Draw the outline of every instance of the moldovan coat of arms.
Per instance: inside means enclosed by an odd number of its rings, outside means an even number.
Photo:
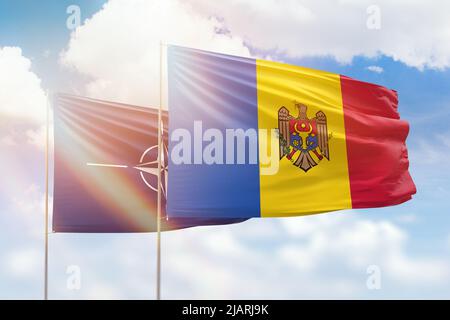
[[[279,137],[280,159],[285,157],[292,162],[296,166],[306,172],[325,158],[330,161],[329,148],[329,141],[331,137],[328,133],[327,122],[327,118],[324,112],[318,111],[314,118],[308,118],[307,111],[307,106],[301,103],[294,102],[299,111],[297,117],[292,116],[286,107],[281,107],[278,112],[278,127]]]

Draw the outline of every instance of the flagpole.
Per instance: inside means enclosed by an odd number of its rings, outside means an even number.
[[[158,169],[157,208],[157,258],[156,281],[156,300],[161,300],[161,157],[161,153],[163,152],[161,144],[162,136],[161,128],[162,114],[163,92],[163,82],[162,78],[163,70],[163,44],[161,40],[160,45],[160,100],[158,112]]]
[[[44,300],[48,300],[48,214],[49,184],[49,130],[50,96],[49,91],[47,91],[47,95],[46,118],[46,127],[45,160],[45,235],[44,233],[45,238],[44,243],[45,243],[44,264]]]

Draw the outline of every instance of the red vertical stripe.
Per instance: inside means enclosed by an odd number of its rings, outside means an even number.
[[[405,141],[409,131],[409,126],[407,122],[400,119],[397,109],[398,99],[396,92],[380,86],[355,80],[341,75],[341,82],[344,111],[351,194],[353,208],[379,207],[398,204],[408,200],[417,191],[408,171],[409,163]]]

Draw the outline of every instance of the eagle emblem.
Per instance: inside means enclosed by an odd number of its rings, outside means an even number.
[[[280,161],[284,156],[296,166],[306,172],[325,158],[330,161],[329,148],[329,141],[332,136],[328,134],[327,123],[327,119],[325,113],[321,111],[317,111],[315,118],[308,118],[307,111],[307,106],[301,103],[294,102],[298,110],[298,118],[290,115],[289,110],[283,106],[278,110],[278,127],[279,137]]]

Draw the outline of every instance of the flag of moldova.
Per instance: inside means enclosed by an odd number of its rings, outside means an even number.
[[[399,118],[397,92],[381,86],[356,80],[342,75],[281,63],[226,55],[169,45],[168,53],[169,169],[167,213],[169,218],[192,217],[228,218],[297,216],[344,209],[382,207],[400,204],[410,199],[417,190],[408,171],[409,163],[405,142],[409,129],[408,123]]]

